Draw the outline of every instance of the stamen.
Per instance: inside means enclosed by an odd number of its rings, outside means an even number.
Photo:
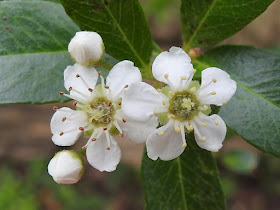
[[[60,95],[64,95],[64,92],[59,92]]]
[[[209,94],[213,95],[216,95],[216,91],[213,91]]]
[[[202,137],[202,141],[205,142],[206,142],[206,137]]]
[[[101,76],[102,75],[101,71],[98,71],[98,75]]]
[[[110,147],[107,147],[106,150],[110,150]]]
[[[121,137],[125,136],[121,133],[118,135]]]
[[[62,120],[63,123],[66,119],[66,117],[63,117]]]
[[[122,102],[120,102],[117,104],[121,106]]]
[[[81,102],[85,104],[89,103],[88,102],[88,101],[81,98],[80,97],[67,94],[63,94],[65,93],[61,94],[63,95],[74,100]]]
[[[157,115],[157,111],[155,109],[153,112],[154,115]]]
[[[109,86],[108,85],[104,85],[104,88],[109,89]]]
[[[128,85],[125,85],[124,88],[128,88]]]
[[[88,147],[84,146],[83,145],[82,150],[86,150],[87,148]]]
[[[208,110],[209,107],[207,105],[203,105],[203,107],[205,111]]]
[[[195,73],[196,73],[196,69],[194,69],[193,68],[192,73],[189,77],[186,82],[185,87],[188,88],[192,80]]]
[[[180,127],[176,127],[175,130],[177,133],[180,133],[181,131]]]
[[[175,93],[171,91],[169,92],[169,96],[173,97],[174,95],[175,97]]]
[[[81,76],[78,74],[76,74],[76,78],[79,78]]]
[[[91,141],[96,141],[96,138],[92,138]]]
[[[166,130],[175,122],[173,120],[169,120],[167,124],[163,126],[165,128],[161,128],[163,129],[159,132],[158,133],[159,136],[164,135],[165,130]]]
[[[114,121],[113,123],[117,129],[120,133],[121,134],[123,135],[122,132],[123,134],[122,130],[117,122],[118,121]]]
[[[217,121],[214,122],[216,123],[214,124],[219,125],[219,122]]]
[[[162,131],[160,132],[158,132],[158,134],[159,136],[164,135],[164,132]]]
[[[204,127],[207,127],[207,124],[205,123],[200,124]]]
[[[83,93],[71,87],[69,87],[69,93],[71,91],[75,92],[86,99],[88,98],[88,95],[86,95]]]
[[[112,106],[112,102],[109,102],[108,105],[110,108]]]
[[[70,92],[72,89],[72,87],[69,87],[68,91]]]
[[[165,73],[164,78],[167,79],[169,75],[167,73],[166,75]]]
[[[108,129],[106,127],[102,129],[105,131]]]
[[[181,76],[181,80],[186,80],[188,78],[185,76]]]
[[[196,87],[192,87],[190,90],[192,91],[190,92],[196,92],[197,90],[197,88]]]
[[[225,101],[222,102],[223,106],[224,105],[228,103]]]
[[[176,117],[176,116],[172,114],[168,116],[172,119],[175,119]]]
[[[123,123],[126,123],[126,120],[124,119],[122,119]]]
[[[92,88],[88,88],[89,91],[92,92],[93,92],[93,89]]]
[[[94,90],[91,88],[90,87],[83,77],[81,75],[77,74],[76,77],[81,79],[82,81],[82,82],[87,89],[91,92]]]
[[[79,102],[75,101],[73,102],[73,106],[77,106],[77,103]]]
[[[166,101],[164,99],[162,102],[162,105],[166,105]]]
[[[109,132],[106,130],[105,133],[107,141],[107,143],[108,147],[105,149],[110,150],[110,147],[111,141]]]
[[[179,124],[181,133],[183,143],[182,146],[184,148],[188,147],[187,146],[185,135],[184,126],[181,122],[180,125]]]
[[[58,135],[62,136],[64,133],[65,132],[62,132]]]
[[[198,71],[195,69],[193,69],[192,72],[194,74]]]
[[[53,110],[58,110],[59,108],[60,107],[54,106],[53,105]]]
[[[215,84],[217,82],[216,78],[213,78],[212,80]]]
[[[197,127],[194,122],[191,122],[191,124],[193,128],[195,131],[195,132],[198,137],[198,138],[202,138],[200,133],[198,129],[197,128]]]
[[[83,127],[79,127],[79,130],[84,131],[84,128]]]
[[[162,89],[157,89],[158,92],[162,92]]]

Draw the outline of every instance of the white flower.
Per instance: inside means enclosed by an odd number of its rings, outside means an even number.
[[[76,142],[83,131],[90,136],[89,140],[85,146],[87,159],[92,166],[101,171],[114,171],[120,160],[121,154],[120,148],[111,133],[117,132],[121,136],[125,135],[134,141],[140,143],[146,140],[148,133],[143,133],[142,130],[146,130],[150,132],[156,128],[156,118],[152,118],[146,123],[140,123],[129,119],[122,113],[121,99],[123,91],[134,82],[141,82],[142,78],[139,68],[134,67],[133,63],[129,61],[122,61],[114,66],[107,77],[105,86],[103,77],[100,75],[101,81],[101,85],[97,85],[98,73],[93,67],[88,67],[77,64],[73,66],[68,66],[64,72],[65,88],[70,91],[70,94],[62,94],[77,101],[77,110],[72,110],[66,107],[58,109],[51,119],[51,124],[52,140],[56,145],[63,146],[71,146]]]
[[[92,64],[96,64],[101,58],[103,54],[105,49],[102,38],[99,34],[95,32],[81,31],[82,32],[77,32],[75,36],[73,37],[68,46],[68,50],[72,57],[78,64],[88,66]]]
[[[234,94],[237,88],[236,82],[232,80],[228,74],[222,70],[214,67],[205,69],[200,76],[202,77],[200,88],[198,82],[192,80],[195,71],[192,66],[190,57],[181,48],[173,47],[167,52],[163,52],[158,55],[153,63],[152,70],[154,77],[159,81],[166,83],[168,85],[161,90],[156,90],[151,86],[143,82],[132,84],[123,96],[122,108],[125,114],[134,119],[141,121],[147,120],[154,115],[158,117],[159,122],[164,125],[154,131],[149,136],[146,143],[148,156],[155,161],[158,158],[165,160],[171,160],[181,155],[187,145],[185,137],[185,132],[189,133],[194,129],[195,140],[200,147],[209,151],[218,151],[221,147],[226,134],[226,126],[223,120],[219,116],[215,114],[208,116],[211,111],[210,104],[220,106],[227,103]]]
[[[83,161],[79,155],[76,152],[72,151],[64,150],[55,154],[55,155],[50,161],[48,167],[48,173],[53,177],[54,181],[55,181],[60,184],[73,184],[79,181],[82,175],[83,175],[84,169]]]

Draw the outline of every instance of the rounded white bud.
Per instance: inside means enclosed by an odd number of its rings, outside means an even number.
[[[75,36],[73,37],[68,46],[68,50],[71,56],[74,60],[76,62],[81,65],[88,66],[94,64],[96,64],[102,57],[105,49],[104,48],[103,40],[99,34],[95,32],[81,31],[82,32],[77,32]]]
[[[48,165],[48,173],[53,177],[54,181],[55,181],[60,184],[73,184],[79,181],[84,171],[84,167],[82,158],[74,151],[72,150],[64,150],[55,154],[55,155],[50,161]]]

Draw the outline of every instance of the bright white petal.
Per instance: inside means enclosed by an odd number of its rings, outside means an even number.
[[[171,160],[176,158],[182,154],[184,150],[182,146],[182,138],[181,134],[176,132],[173,125],[169,126],[166,130],[166,125],[159,128],[152,133],[148,138],[146,144],[148,157],[152,159],[152,160],[156,160],[159,158],[162,160]],[[165,130],[163,135],[158,135],[158,133],[163,131],[164,130]]]
[[[201,92],[200,90],[199,95],[200,101],[204,104],[214,104],[219,106],[223,105],[223,102],[228,102],[234,94],[236,92],[237,86],[235,81],[231,79],[229,74],[218,68],[212,67],[206,69],[202,71],[201,76],[202,80],[201,87]],[[205,97],[204,96],[212,92],[216,92],[216,94]],[[215,81],[217,82],[213,82],[213,80]]]
[[[132,141],[136,143],[142,143],[146,142],[147,139],[150,134],[154,131],[155,131],[158,125],[158,121],[157,117],[153,116],[148,120],[144,122],[135,121],[125,117],[126,121],[125,123],[120,124],[123,130],[123,134]]]
[[[91,94],[91,93],[88,88],[94,89],[98,79],[98,74],[95,68],[93,67],[88,67],[77,64],[73,65],[75,66],[69,66],[65,69],[64,74],[64,86],[68,91],[71,86],[72,88],[71,92],[70,90],[70,95],[75,96],[77,96],[86,100],[90,100],[88,98]],[[87,96],[86,98],[76,91],[80,91],[83,95]],[[76,76],[79,75],[78,77]]]
[[[194,129],[195,139],[198,145],[199,146],[204,149],[209,151],[216,152],[223,146],[222,143],[224,141],[226,134],[226,126],[224,122],[221,118],[221,117],[215,114],[214,115],[208,116],[203,115],[203,118],[199,116],[199,122],[195,122],[196,128]],[[201,124],[204,123],[208,126],[205,127]]]
[[[120,162],[121,154],[120,148],[115,140],[112,136],[110,136],[111,140],[110,150],[105,149],[108,147],[106,138],[105,134],[103,134],[95,141],[90,143],[87,148],[86,153],[87,159],[91,166],[102,172],[103,171],[105,171],[110,172],[115,170],[119,162]]]
[[[50,125],[51,131],[53,135],[52,140],[56,145],[61,146],[70,146],[74,144],[78,139],[82,131],[78,128],[87,126],[88,124],[88,118],[86,114],[84,112],[75,110],[71,110],[70,108],[64,107],[56,111],[51,120]]]
[[[140,82],[142,81],[142,77],[140,71],[137,67],[135,67],[133,62],[126,60],[118,63],[112,68],[109,74],[106,79],[106,85],[108,85],[112,93],[113,97],[114,98],[119,95],[126,85],[130,86],[129,85],[136,82]]]
[[[166,51],[159,54],[154,61],[152,67],[153,76],[159,81],[166,83],[167,83],[166,79],[164,77],[165,74],[168,74],[168,78],[171,82],[174,87],[178,87],[179,85],[180,80],[182,76],[188,77],[192,74],[193,66],[191,63],[191,60],[187,53],[182,49],[178,47],[171,47],[168,53],[167,51]]]
[[[158,108],[162,106],[162,101],[160,95],[157,90],[150,85],[146,83],[142,82],[138,82],[140,83],[135,83],[131,84],[125,92],[124,91],[122,102],[122,109],[125,114],[130,118],[139,121],[145,121],[149,119],[153,115],[153,111]]]

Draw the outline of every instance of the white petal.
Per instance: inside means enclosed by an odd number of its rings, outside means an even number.
[[[159,81],[166,83],[167,83],[166,79],[164,77],[165,74],[167,74],[170,81],[174,87],[178,87],[182,76],[188,77],[192,74],[193,66],[191,63],[191,60],[187,53],[182,49],[178,47],[171,47],[168,53],[167,51],[166,51],[159,54],[154,61],[152,67],[153,76]]]
[[[206,69],[202,71],[201,76],[202,80],[201,87],[202,88],[199,94],[200,101],[204,104],[214,104],[219,106],[223,105],[224,102],[228,102],[234,94],[236,92],[237,86],[235,81],[231,79],[229,74],[218,68],[212,67]],[[217,93],[214,95],[209,95],[207,98],[202,96],[210,93],[214,91],[215,92]],[[213,80],[217,81],[215,82],[211,81]]]
[[[103,171],[105,171],[110,172],[115,170],[119,162],[120,162],[121,154],[120,148],[115,140],[112,136],[110,136],[111,140],[110,150],[105,149],[108,147],[106,138],[105,134],[103,134],[95,141],[90,143],[87,148],[86,153],[87,159],[91,166],[102,172]]]
[[[112,93],[113,97],[113,98],[117,97],[127,84],[128,86],[131,84],[136,82],[140,82],[142,81],[142,77],[140,71],[137,67],[135,67],[133,62],[126,60],[118,63],[112,68],[106,79],[106,85],[108,85]]]
[[[58,152],[51,160],[48,165],[48,172],[58,184],[73,184],[79,181],[83,173],[84,168],[82,159],[73,151],[70,151],[64,150],[59,152]]]
[[[70,146],[74,144],[78,139],[82,131],[78,128],[87,126],[88,124],[88,118],[86,114],[84,112],[75,110],[71,110],[70,108],[64,107],[56,111],[51,120],[50,126],[52,134],[53,134],[52,139],[52,140],[56,145],[61,146]],[[63,132],[62,136],[61,132]]]
[[[88,88],[94,89],[98,79],[98,74],[95,68],[93,67],[88,67],[77,64],[73,65],[75,66],[69,66],[65,69],[64,74],[64,85],[67,90],[71,87],[72,87],[73,91],[70,91],[70,95],[77,96],[82,98],[86,100],[90,100],[90,97],[91,93]],[[89,97],[89,98],[81,96],[82,95],[78,93],[74,90],[76,90]],[[78,74],[81,77],[77,77]]]
[[[171,160],[176,158],[182,154],[184,150],[182,146],[182,138],[181,134],[176,132],[173,125],[172,126],[166,125],[159,128],[152,133],[148,138],[146,144],[148,157],[152,159],[152,160],[156,160],[159,158],[162,160]],[[159,135],[157,134],[162,131],[164,130],[165,130],[163,135]],[[166,126],[169,126],[167,129],[166,130]]]
[[[123,134],[132,141],[136,143],[142,143],[146,142],[147,139],[150,134],[154,131],[155,131],[158,125],[158,121],[157,117],[152,116],[151,119],[148,120],[144,122],[135,121],[128,118],[124,117],[126,121],[125,123],[120,124],[123,130]]]
[[[125,114],[130,118],[135,120],[142,121],[148,120],[153,115],[153,111],[158,108],[162,106],[161,102],[162,102],[160,95],[157,90],[150,85],[146,83],[142,82],[138,82],[140,83],[135,83],[131,84],[125,92],[124,91],[122,102],[122,109]]]
[[[199,117],[200,122],[195,122],[194,130],[195,138],[196,141],[199,147],[209,151],[216,152],[223,146],[222,143],[224,141],[226,134],[226,126],[224,122],[221,118],[221,117],[215,114],[210,116],[201,115],[199,115],[204,117]],[[208,126],[204,128],[205,124],[203,127],[202,123],[204,123]],[[205,139],[202,138],[205,137]]]

